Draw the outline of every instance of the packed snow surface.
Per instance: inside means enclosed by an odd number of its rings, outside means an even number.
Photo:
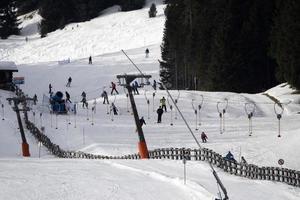
[[[0,40],[1,60],[17,62],[19,71],[15,76],[25,76],[25,84],[19,86],[30,96],[37,94],[38,102],[29,113],[29,118],[38,127],[45,126],[45,134],[55,143],[64,149],[103,155],[120,155],[136,153],[138,138],[131,109],[126,96],[126,92],[121,86],[117,86],[118,95],[110,95],[110,81],[117,82],[116,75],[139,73],[121,51],[122,48],[144,73],[152,75],[151,82],[159,80],[159,70],[160,48],[164,24],[163,5],[158,5],[158,16],[152,19],[148,18],[148,8],[130,12],[118,12],[117,6],[107,10],[103,15],[88,22],[68,25],[65,29],[56,31],[41,39],[34,28],[40,19],[36,13],[32,13],[33,17],[22,22],[23,36],[13,36],[6,40]],[[199,161],[188,161],[186,165],[187,171],[187,179],[184,185],[183,166],[182,161],[159,160],[82,160],[56,159],[42,146],[39,159],[39,146],[31,134],[26,130],[26,137],[30,147],[31,158],[23,158],[21,152],[21,140],[15,113],[6,99],[15,95],[10,92],[0,90],[1,117],[0,126],[0,199],[146,199],[211,200],[218,196],[218,188],[207,163]],[[241,94],[225,92],[212,92],[175,90],[170,92],[194,133],[200,141],[200,132],[205,131],[208,136],[208,142],[200,145],[224,155],[230,150],[238,161],[243,155],[248,162],[261,166],[278,166],[278,159],[284,159],[284,167],[300,170],[299,134],[300,128],[300,99],[286,83],[266,91],[268,95],[273,96],[283,103],[283,110],[264,94]],[[193,138],[176,110],[171,111],[169,105],[174,105],[164,89],[155,91],[150,85],[139,89],[140,95],[134,95],[140,117],[144,117],[147,123],[143,127],[148,149],[175,147],[198,148]],[[227,174],[220,169],[216,169],[228,192],[230,199],[239,200],[267,199],[281,200],[285,199],[292,200],[300,199],[300,189],[276,182],[252,180]],[[49,82],[53,86],[52,90],[70,93],[72,103],[78,103],[78,114],[51,115],[47,103]],[[101,93],[104,89],[109,93],[109,102],[114,102],[119,111],[119,115],[107,115],[108,105],[102,103]],[[157,124],[156,110],[163,95],[167,100],[167,110],[162,117],[162,124]],[[217,105],[221,111],[226,107],[225,120],[225,130],[220,134],[220,121]],[[246,103],[248,112],[254,111],[252,136],[249,136],[249,122],[245,109]],[[86,92],[90,109],[82,108],[81,97],[82,90]],[[278,127],[277,112],[282,114],[280,131],[281,137],[277,137]],[[194,111],[204,99],[197,120]],[[72,77],[71,87],[66,87],[68,77]],[[91,54],[94,64],[88,65],[88,58]],[[150,50],[149,58],[144,55],[146,47]],[[95,112],[90,111],[94,105]],[[252,109],[253,102],[256,110]]]

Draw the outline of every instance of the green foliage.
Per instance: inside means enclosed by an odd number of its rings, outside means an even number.
[[[16,2],[11,0],[1,0],[0,5],[0,35],[1,39],[7,39],[7,37],[14,34],[14,35],[18,35],[19,34],[19,30],[18,26],[19,24],[17,19],[16,6]]]
[[[156,6],[153,2],[152,4],[148,13],[149,13],[149,17],[151,18],[156,17],[157,11]]]

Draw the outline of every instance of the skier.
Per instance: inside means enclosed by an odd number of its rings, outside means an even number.
[[[138,88],[140,87],[137,81],[134,82],[135,86],[135,89],[137,94],[139,95]]]
[[[49,87],[49,94],[52,94],[52,86],[50,82]]]
[[[36,93],[33,97],[34,106],[35,104],[36,106],[36,104],[38,100],[37,101],[37,96]]]
[[[146,125],[145,121],[143,117],[142,116],[139,120],[141,127],[142,127],[144,123]]]
[[[66,90],[65,92],[66,98],[66,102],[72,103],[70,99],[70,95]]]
[[[148,47],[145,51],[146,57],[147,59],[149,56],[149,51]]]
[[[89,56],[89,64],[92,64],[92,58],[93,57]]]
[[[241,159],[241,163],[245,165],[247,165],[248,164],[244,157],[242,155]]]
[[[158,118],[157,123],[161,123],[161,119],[163,112],[163,110],[161,106],[159,106],[159,108],[157,110]]]
[[[117,90],[116,89],[116,84],[113,82],[111,82],[111,86],[112,90],[111,91],[111,96],[113,93],[114,90],[117,94],[119,94]]]
[[[109,104],[107,92],[104,90],[101,95],[101,97],[105,98],[104,99],[103,104],[107,104],[105,103],[106,101],[108,105]]]
[[[112,112],[113,110],[114,115],[118,115],[118,110],[114,103],[111,103],[111,107],[110,111]]]
[[[202,131],[201,136],[202,142],[205,143],[207,142],[207,138],[208,138],[206,134],[203,132]]]
[[[71,85],[72,79],[73,78],[69,77],[67,82],[66,87],[70,87]]]
[[[88,108],[88,104],[86,98],[86,94],[83,90],[82,95],[81,93],[82,98],[81,102],[83,103],[82,105],[83,109],[84,107]]]
[[[235,160],[233,154],[229,151],[225,157],[223,157],[227,160],[235,162],[237,161]]]
[[[152,86],[155,91],[157,87],[157,85],[156,80],[153,80],[153,85]]]
[[[132,86],[134,93],[134,94],[138,94],[139,96],[138,88],[139,86],[137,81],[135,81],[132,85]]]
[[[139,120],[140,126],[142,127],[144,123],[146,125],[145,121],[143,117],[142,116]],[[139,129],[136,129],[136,133],[138,130]]]
[[[160,103],[162,108],[164,108],[165,112],[167,112],[166,101],[165,97],[164,96],[161,100],[160,98]]]

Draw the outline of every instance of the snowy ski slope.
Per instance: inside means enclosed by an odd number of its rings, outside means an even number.
[[[25,84],[20,87],[30,96],[37,94],[39,100],[37,105],[32,107],[29,117],[39,127],[44,126],[47,136],[65,150],[75,150],[104,155],[121,155],[137,152],[138,139],[132,114],[127,111],[127,100],[123,88],[117,87],[121,94],[109,97],[109,101],[114,101],[120,111],[118,116],[109,115],[100,95],[104,89],[110,93],[110,81],[116,81],[116,74],[139,73],[119,50],[124,49],[145,74],[151,74],[155,80],[159,81],[159,65],[157,61],[160,57],[160,50],[164,21],[163,11],[164,5],[158,5],[158,18],[148,19],[148,8],[130,12],[118,12],[116,7],[107,10],[105,15],[84,23],[72,24],[61,30],[49,34],[46,38],[40,39],[36,33],[36,24],[40,19],[37,15],[21,24],[24,28],[22,36],[13,36],[6,40],[0,40],[1,60],[13,60],[19,64],[17,76],[25,76]],[[55,159],[42,147],[41,158],[38,158],[38,144],[30,134],[26,132],[31,154],[31,158],[22,158],[20,150],[21,140],[17,127],[15,115],[6,99],[14,94],[0,90],[0,103],[4,105],[4,120],[0,120],[0,199],[138,199],[152,200],[157,199],[197,199],[210,200],[217,196],[218,188],[207,163],[192,161],[187,163],[187,185],[183,181],[183,161],[155,160],[126,161],[122,160],[81,160]],[[240,94],[224,92],[182,91],[170,91],[174,98],[178,98],[178,105],[199,140],[201,131],[205,131],[208,136],[208,143],[201,145],[225,155],[230,149],[238,161],[241,154],[248,162],[261,166],[278,166],[277,161],[281,158],[285,160],[284,167],[300,170],[299,132],[300,128],[300,116],[299,95],[290,95],[293,91],[286,85],[282,84],[266,92],[286,103],[281,122],[281,138],[277,138],[278,130],[278,122],[275,115],[273,101],[263,94]],[[171,126],[171,113],[168,106],[168,112],[163,114],[162,124],[156,124],[157,115],[156,111],[161,97],[167,97],[166,91],[158,90],[153,101],[153,89],[149,85],[139,90],[140,95],[135,95],[139,115],[144,117],[147,123],[143,128],[147,144],[149,149],[168,147],[182,147],[197,148],[196,144],[178,114],[173,111],[173,126]],[[251,180],[226,174],[217,168],[219,175],[227,189],[230,199],[293,200],[300,199],[300,189],[283,184],[266,181]],[[82,109],[80,103],[75,126],[75,115],[58,115],[56,125],[56,117],[50,115],[47,106],[42,100],[44,95],[48,95],[48,83],[53,85],[53,91],[70,92],[72,102],[80,102],[82,90],[86,92],[90,107],[96,101],[96,112],[93,116],[93,126],[91,110]],[[246,102],[255,102],[256,106],[253,121],[253,135],[248,137],[248,120],[244,108]],[[220,134],[218,109],[216,104],[223,101],[228,99],[225,122],[225,132]],[[195,117],[192,105],[192,98],[196,107],[201,100],[201,94],[204,98],[201,113],[201,126],[197,123],[198,132],[195,129]],[[64,87],[69,76],[73,79],[71,88]],[[150,58],[145,58],[145,48],[150,49]],[[88,55],[93,56],[93,65],[88,65]],[[71,63],[58,64],[58,62],[70,58]],[[150,100],[148,120],[148,109],[146,98]],[[25,37],[30,38],[26,44]],[[32,112],[36,112],[35,119]]]

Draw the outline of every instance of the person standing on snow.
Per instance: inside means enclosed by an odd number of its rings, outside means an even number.
[[[72,79],[73,78],[69,77],[67,82],[66,87],[70,87],[71,85]]]
[[[162,113],[163,115],[163,110],[161,106],[159,106],[159,108],[157,110],[158,118],[157,123],[161,123]]]
[[[49,87],[49,94],[52,94],[52,87],[51,82],[48,87]]]
[[[66,98],[66,102],[72,103],[70,99],[70,95],[66,90],[65,92]]]
[[[80,101],[84,104],[82,104],[82,108],[86,107],[87,108],[88,108],[88,104],[86,98],[86,93],[83,91],[81,95],[82,96],[82,100]]]
[[[207,142],[207,138],[208,138],[206,134],[203,132],[202,131],[201,136],[202,142],[205,143]]]
[[[149,51],[148,47],[145,51],[146,57],[147,59],[149,56]]]
[[[37,101],[37,96],[36,93],[33,97],[34,106],[35,104],[36,106],[36,104],[38,100]]]
[[[112,102],[110,111],[112,112],[113,110],[114,115],[118,115],[118,110],[114,103],[113,104]]]
[[[92,64],[92,58],[93,57],[89,56],[89,64]]]
[[[114,90],[117,94],[119,94],[117,90],[116,89],[116,84],[113,82],[111,82],[111,86],[112,90],[111,91],[111,96],[113,93]]]
[[[104,99],[103,104],[107,104],[105,103],[106,101],[108,105],[109,104],[107,92],[104,90],[101,95],[101,97],[105,98]]]
[[[132,88],[134,93],[135,94],[139,95],[138,89],[139,85],[138,87],[138,82],[136,81],[132,84]]]
[[[160,103],[163,110],[164,107],[165,112],[167,112],[166,101],[165,97],[164,96],[161,100],[160,98]]]
[[[157,89],[157,85],[156,80],[153,80],[153,85],[152,86],[155,91]]]
[[[139,121],[142,128],[143,124],[147,125],[146,124],[145,121],[143,117],[141,117]]]
[[[139,120],[139,122],[141,127],[141,129],[144,124],[146,125],[146,123],[143,117],[142,116]],[[138,131],[136,128],[136,133]]]

